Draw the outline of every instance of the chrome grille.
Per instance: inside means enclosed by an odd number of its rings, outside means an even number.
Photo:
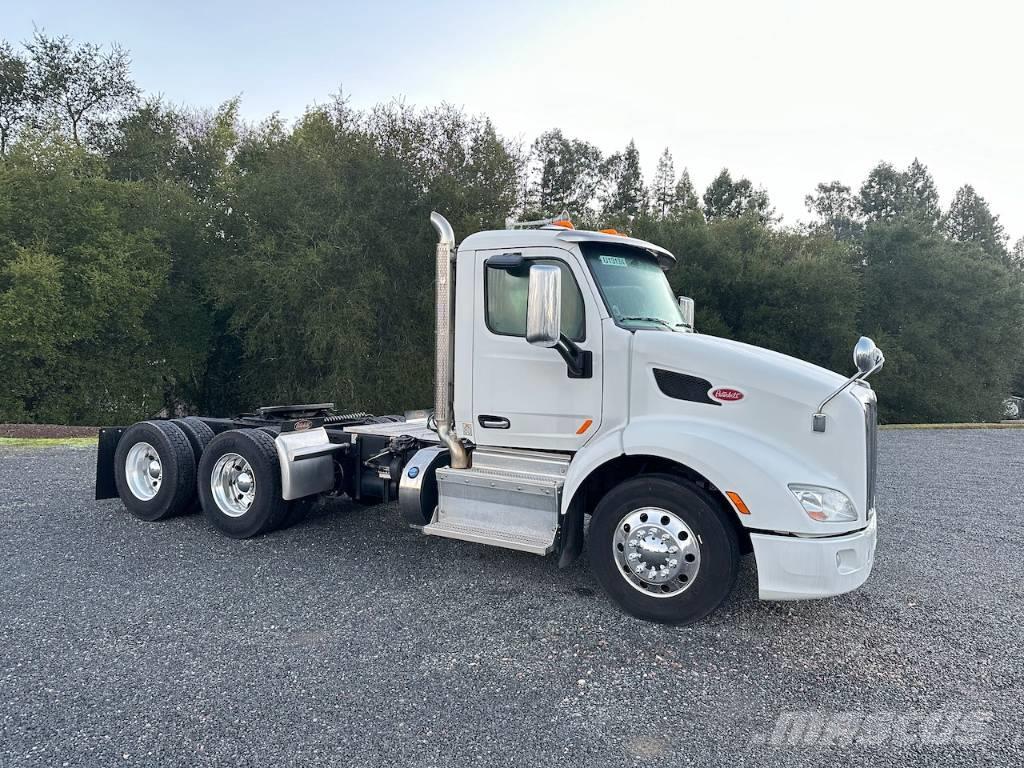
[[[867,509],[869,514],[875,507],[877,456],[877,401],[872,391],[863,401],[865,416],[866,440]]]

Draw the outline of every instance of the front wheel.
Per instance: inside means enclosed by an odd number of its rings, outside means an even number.
[[[588,546],[592,569],[606,591],[621,608],[639,618],[668,624],[688,624],[704,618],[718,607],[730,593],[737,578],[740,554],[735,530],[709,494],[690,482],[670,475],[640,476],[624,482],[607,493],[597,505],[590,526]]]

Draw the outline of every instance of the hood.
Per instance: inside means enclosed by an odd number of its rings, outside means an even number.
[[[654,367],[660,366],[709,380],[714,388],[732,388],[748,394],[759,391],[794,401],[812,408],[849,378],[835,372],[793,357],[743,343],[708,335],[651,330],[634,333],[633,348],[639,359]]]

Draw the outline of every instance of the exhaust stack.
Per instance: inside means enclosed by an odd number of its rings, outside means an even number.
[[[455,236],[450,224],[440,213],[432,212],[429,218],[439,237],[436,252],[436,313],[435,398],[434,411],[438,434],[441,441],[450,451],[450,466],[454,469],[465,469],[471,467],[471,458],[465,446],[455,434],[453,424],[454,417],[453,408],[454,344],[452,322],[454,311],[454,256]]]

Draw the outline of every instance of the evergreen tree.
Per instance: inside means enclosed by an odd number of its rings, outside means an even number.
[[[760,221],[767,223],[772,220],[773,214],[767,192],[762,189],[755,189],[751,181],[743,177],[734,183],[728,169],[723,169],[706,190],[703,198],[705,215],[709,221],[737,218],[748,213],[755,215]]]
[[[567,209],[572,216],[584,216],[592,204],[602,179],[602,154],[598,148],[587,142],[566,138],[558,128],[542,134],[534,143],[531,152],[534,180],[530,190],[530,205],[535,207],[544,215],[556,215]]]
[[[1017,240],[1010,252],[1010,264],[1019,269],[1024,269],[1024,237]]]
[[[850,188],[837,181],[826,183],[819,183],[814,193],[805,197],[805,204],[808,210],[821,218],[821,226],[832,233],[837,240],[850,240],[857,236],[862,229],[862,225],[858,220],[858,209]]]
[[[996,215],[993,215],[985,199],[978,195],[971,185],[964,185],[955,194],[949,209],[943,220],[943,228],[947,235],[954,241],[977,244],[989,255],[1002,258],[1007,258],[1006,242],[1008,238]]]
[[[652,187],[652,199],[655,214],[663,219],[673,207],[675,202],[675,175],[673,159],[667,146],[659,159]]]
[[[700,211],[700,200],[696,192],[687,168],[684,168],[675,187],[673,197],[672,214],[682,214]]]
[[[915,158],[905,171],[898,171],[890,163],[880,162],[870,173],[860,190],[857,201],[860,211],[868,221],[892,221],[901,217],[910,218],[929,227],[936,227],[941,217],[936,186],[926,167]]]
[[[633,140],[630,141],[622,155],[613,155],[606,167],[610,190],[602,212],[607,217],[636,217],[647,210],[647,191],[643,183],[643,178],[638,151]]]

